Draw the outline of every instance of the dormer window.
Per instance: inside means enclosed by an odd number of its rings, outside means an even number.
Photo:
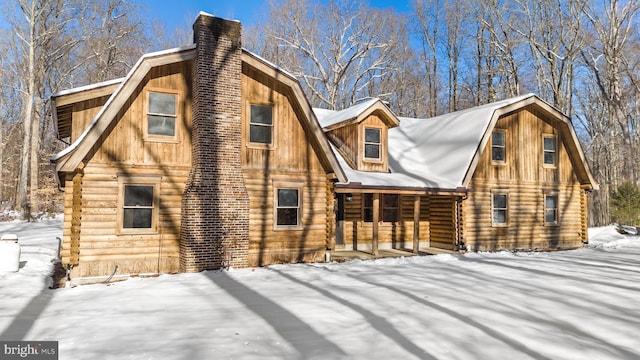
[[[543,162],[545,166],[556,166],[556,139],[555,135],[543,135]]]
[[[381,129],[377,128],[365,128],[364,149],[364,158],[366,159],[377,160],[381,159]]]

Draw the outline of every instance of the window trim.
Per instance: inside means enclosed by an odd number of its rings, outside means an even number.
[[[382,127],[378,126],[364,125],[362,133],[362,158],[364,162],[375,163],[383,163],[384,159],[383,152],[384,154],[383,145],[384,141],[383,136],[384,136],[384,132]],[[368,129],[375,130],[379,130],[379,143],[366,142],[366,132]],[[367,157],[366,154],[366,145],[378,145],[379,149],[377,158]]]
[[[552,134],[544,133],[546,134],[542,134],[542,163],[543,167],[550,168],[556,168],[558,163],[558,138],[556,134]],[[545,148],[545,139],[547,139],[548,138],[552,138],[554,142],[554,149],[552,153],[553,153],[554,157],[554,161],[551,165],[551,163],[546,163],[545,154],[552,151],[547,151]]]
[[[148,87],[145,92],[144,110],[143,133],[143,140],[151,142],[178,143],[179,141],[179,132],[181,120],[182,106],[182,94],[181,90],[151,87]],[[149,124],[149,115],[161,115],[165,116],[169,114],[152,114],[149,112],[150,106],[149,102],[150,94],[151,93],[171,94],[176,96],[176,107],[174,135],[170,136],[153,134],[149,134],[148,130]]]
[[[276,107],[274,103],[266,102],[248,102],[247,106],[246,137],[246,145],[248,148],[261,149],[265,149],[272,150],[276,148],[275,143],[277,127],[276,126]],[[253,106],[271,107],[271,139],[269,143],[253,142],[251,140],[251,128],[253,124],[251,121],[252,119],[251,115]],[[264,124],[256,125],[257,126],[265,126]]]
[[[495,189],[491,191],[491,219],[492,227],[510,227],[510,216],[509,212],[510,206],[510,196],[508,190],[500,189]],[[506,208],[496,208],[494,202],[494,196],[501,195],[506,196]],[[497,210],[501,210],[505,211],[505,223],[496,223],[494,220],[494,212]]]
[[[507,159],[506,137],[506,130],[504,129],[495,129],[492,131],[491,140],[491,163],[494,165],[506,165]],[[501,133],[503,136],[503,146],[502,144],[501,148],[503,151],[503,155],[504,159],[502,160],[498,160],[494,159],[493,154],[494,147],[496,147],[493,142],[494,138],[494,133]]]
[[[273,181],[273,231],[303,230],[304,226],[303,226],[304,196],[304,183],[300,182],[282,181]],[[279,193],[278,190],[283,190],[286,189],[292,189],[297,190],[298,194],[297,219],[297,225],[277,225],[278,207],[278,197]]]
[[[161,175],[138,175],[134,176],[128,175],[118,175],[118,193],[117,216],[117,235],[157,234],[158,232],[160,197],[160,189],[162,177]],[[124,208],[125,186],[153,186],[153,204],[152,211],[151,228],[124,228]]]
[[[559,226],[560,224],[559,213],[560,203],[559,191],[555,190],[543,190],[543,221],[545,226]],[[555,210],[555,219],[552,223],[547,221],[547,210],[548,212],[547,203],[547,197],[556,197]]]

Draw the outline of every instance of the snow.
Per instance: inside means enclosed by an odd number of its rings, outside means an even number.
[[[100,284],[49,290],[47,276],[55,256],[62,225],[60,219],[30,223],[18,222],[0,223],[0,234],[15,233],[20,237],[23,266],[18,273],[0,273],[0,340],[59,341],[60,359],[425,359],[640,359],[640,310],[640,237],[618,234],[613,226],[590,229],[591,246],[580,250],[536,253],[480,253],[401,258],[341,263],[298,264],[161,276],[156,278],[135,278],[110,285]]]
[[[338,111],[333,111],[325,109],[313,108],[314,112],[319,121],[320,125],[324,128],[327,128],[337,124],[357,118],[360,114],[364,112],[376,103],[381,100],[377,98],[373,98],[368,100],[358,103],[348,108]]]

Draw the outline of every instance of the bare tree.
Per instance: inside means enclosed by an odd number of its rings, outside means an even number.
[[[385,95],[377,93],[380,80],[389,74],[393,68],[391,61],[395,45],[390,34],[399,22],[391,21],[395,15],[389,11],[373,9],[357,0],[344,1],[329,1],[325,4],[316,2],[287,0],[271,3],[268,22],[263,56],[289,71],[300,80],[314,106],[320,106],[333,109],[346,107],[366,97]]]
[[[425,71],[425,80],[427,88],[427,94],[428,110],[425,116],[435,116],[439,114],[439,99],[442,81],[439,75],[439,47],[441,30],[440,27],[442,0],[416,0],[414,4],[414,11],[421,45],[420,61],[423,62]]]

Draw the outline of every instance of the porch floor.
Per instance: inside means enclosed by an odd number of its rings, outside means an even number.
[[[421,248],[418,254],[414,254],[410,249],[379,249],[377,257],[367,252],[355,250],[346,250],[336,249],[331,252],[331,261],[342,262],[356,259],[365,260],[369,260],[385,258],[407,257],[414,256],[421,256],[443,254],[455,254],[459,252],[448,250],[429,247],[425,248]]]

